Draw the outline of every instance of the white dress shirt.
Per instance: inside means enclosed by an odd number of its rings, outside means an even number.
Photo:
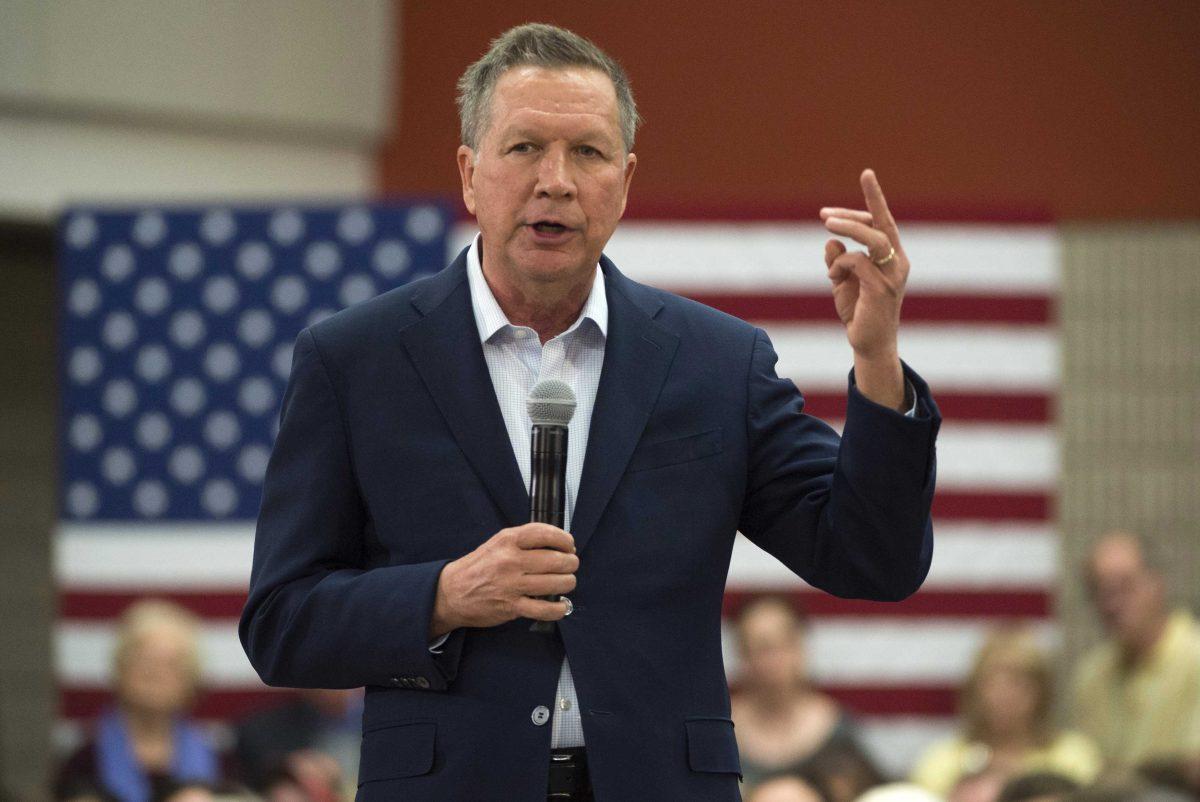
[[[571,386],[576,398],[576,409],[569,424],[564,529],[569,530],[580,481],[592,414],[603,364],[608,321],[608,307],[602,270],[597,265],[591,292],[578,317],[567,330],[542,344],[533,328],[511,325],[483,276],[479,250],[482,236],[477,235],[467,254],[467,272],[473,312],[493,386],[523,480],[528,488],[531,476],[530,436],[532,425],[525,403],[532,386],[545,379],[559,379]],[[564,656],[553,706],[551,748],[565,748],[585,745],[578,702],[568,659]],[[433,642],[430,648],[436,653],[448,634]]]

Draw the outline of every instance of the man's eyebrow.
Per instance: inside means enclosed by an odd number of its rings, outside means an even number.
[[[543,134],[525,127],[514,127],[502,132],[502,140],[524,139],[540,141],[546,138]],[[572,138],[572,142],[587,142],[592,141],[609,142],[610,138],[605,132],[598,128],[589,128],[580,135]]]

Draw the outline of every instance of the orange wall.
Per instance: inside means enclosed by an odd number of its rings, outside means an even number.
[[[521,21],[544,21],[562,25],[594,40],[625,64],[646,123],[639,135],[630,214],[722,210],[736,214],[811,214],[820,204],[853,202],[860,168],[874,166],[898,216],[969,218],[1013,215],[1070,219],[1200,218],[1200,2],[1011,2],[684,2],[466,2],[402,2],[396,132],[381,150],[382,185],[387,194],[457,193],[455,80],[496,34]]]

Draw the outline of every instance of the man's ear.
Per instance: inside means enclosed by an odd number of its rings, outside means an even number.
[[[621,215],[623,215],[627,200],[629,190],[637,162],[637,158],[635,154],[631,152],[626,157],[623,192],[621,206]]]
[[[475,202],[473,184],[473,177],[475,166],[475,155],[473,150],[465,145],[460,145],[457,151],[457,159],[462,185],[462,191],[464,203],[469,213],[475,215]]]

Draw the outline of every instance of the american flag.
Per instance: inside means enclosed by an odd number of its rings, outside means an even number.
[[[476,232],[468,223],[452,224],[447,206],[424,204],[332,208],[71,210],[62,224],[62,508],[57,563],[63,609],[57,632],[57,672],[63,691],[64,741],[104,700],[114,619],[131,600],[147,594],[174,599],[203,615],[207,691],[199,702],[199,716],[223,720],[270,701],[240,649],[235,630],[247,583],[258,494],[295,335],[303,325],[447,263]],[[1010,618],[1031,622],[1049,647],[1057,640],[1051,611],[1059,552],[1052,511],[1059,466],[1053,415],[1060,371],[1055,306],[1061,266],[1057,231],[1047,224],[901,223],[913,270],[903,312],[901,355],[930,382],[946,420],[940,432],[934,563],[923,591],[901,605],[843,601],[815,592],[739,535],[727,584],[726,614],[762,590],[794,594],[811,615],[810,668],[817,682],[855,711],[882,766],[903,773],[923,747],[952,728],[957,687],[989,627]],[[697,299],[765,327],[780,354],[779,373],[791,377],[806,396],[808,410],[839,427],[851,354],[833,310],[821,257],[826,233],[817,225],[764,221],[631,221],[622,223],[605,252],[632,278]],[[738,682],[737,655],[727,637],[726,666],[731,682]]]

